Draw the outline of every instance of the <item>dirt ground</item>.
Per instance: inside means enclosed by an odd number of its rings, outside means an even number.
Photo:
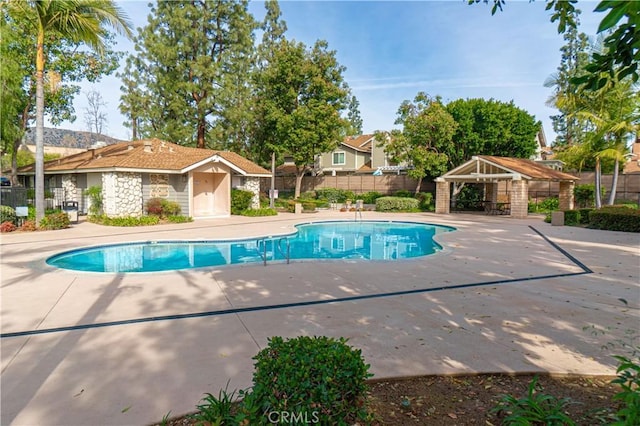
[[[468,376],[428,376],[389,380],[375,380],[370,382],[370,409],[374,414],[374,425],[427,425],[432,426],[447,425],[451,426],[476,425],[499,425],[506,414],[493,411],[503,395],[508,394],[520,398],[526,397],[528,388],[534,376],[529,374],[519,375],[484,374]],[[599,424],[610,423],[613,415],[618,408],[611,398],[621,389],[616,385],[609,384],[614,377],[557,376],[539,375],[537,381],[539,393],[553,396],[559,399],[568,398],[572,401],[566,408],[566,413],[579,425],[591,426]],[[173,426],[195,425],[187,416],[173,418],[165,424]]]

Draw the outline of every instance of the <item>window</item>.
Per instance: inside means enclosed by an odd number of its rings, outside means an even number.
[[[332,164],[335,165],[344,165],[345,163],[345,153],[343,152],[334,152],[333,155],[333,160]]]

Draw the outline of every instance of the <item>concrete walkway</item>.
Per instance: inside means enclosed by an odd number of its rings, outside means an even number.
[[[482,372],[539,372],[613,375],[616,369],[611,354],[626,353],[622,344],[640,329],[640,234],[552,226],[535,217],[523,220],[471,215],[396,214],[364,213],[364,219],[407,220],[450,225],[458,230],[437,236],[445,250],[433,256],[393,262],[339,261],[308,261],[283,264],[232,266],[149,274],[94,274],[53,269],[44,263],[46,258],[61,251],[97,244],[165,239],[218,239],[289,233],[296,223],[336,219],[353,220],[352,214],[331,211],[310,215],[281,214],[270,218],[235,217],[145,228],[112,228],[83,223],[63,231],[3,234],[1,249],[1,425],[145,425],[160,419],[171,410],[172,416],[192,411],[205,391],[215,394],[228,383],[231,390],[251,386],[254,356],[272,336],[324,335],[350,338],[350,344],[361,349],[376,378],[414,375]],[[35,330],[50,330],[40,334],[27,334]]]

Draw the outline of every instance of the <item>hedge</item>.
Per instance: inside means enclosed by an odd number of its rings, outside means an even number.
[[[414,198],[396,197],[381,197],[376,199],[376,211],[419,211],[419,205],[420,201]]]
[[[600,209],[591,211],[589,214],[589,227],[595,229],[629,232],[640,232],[640,210],[621,207],[608,206]]]

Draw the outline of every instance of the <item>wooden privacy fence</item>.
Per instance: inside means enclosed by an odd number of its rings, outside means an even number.
[[[307,176],[303,177],[301,192],[310,191],[323,188],[334,188],[352,191],[356,193],[375,191],[384,194],[392,194],[399,190],[415,191],[417,181],[405,175],[385,175],[381,176],[363,175],[323,176]],[[630,174],[626,175],[620,174],[618,178],[616,199],[621,200],[640,201],[640,174]],[[536,198],[542,198],[557,195],[559,191],[559,186],[558,182],[532,181],[529,185],[529,196]],[[287,192],[293,192],[295,188],[295,176],[275,177],[276,189]],[[580,178],[575,184],[594,184],[594,172],[583,172],[581,173],[571,173]],[[430,192],[435,193],[435,183],[430,181],[422,181],[421,192]],[[613,177],[610,173],[602,176],[602,183],[608,194]],[[262,192],[268,192],[270,185],[270,179],[266,178],[261,181]],[[506,188],[501,188],[506,192]]]
[[[405,175],[385,175],[381,176],[365,175],[344,175],[342,176],[305,176],[302,181],[301,192],[312,191],[317,189],[332,188],[347,190],[357,193],[362,193],[374,191],[384,194],[392,194],[397,191],[404,190],[415,191],[417,181]],[[279,191],[292,192],[295,188],[295,177],[276,177],[275,182],[275,186]],[[431,182],[423,181],[421,187],[421,192],[435,192],[435,183]],[[268,191],[270,184],[270,179],[263,179],[261,183],[261,187],[264,192]]]

